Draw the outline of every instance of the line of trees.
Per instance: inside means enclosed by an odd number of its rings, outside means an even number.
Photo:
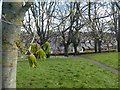
[[[23,24],[24,28],[26,25],[26,27],[30,28],[26,31],[28,32],[32,31],[31,29],[32,25],[30,24],[31,19],[34,18],[35,28],[36,26],[36,31],[39,36],[39,40],[40,40],[42,44],[47,41],[52,37],[57,35],[61,36],[62,43],[64,47],[64,55],[67,56],[68,56],[68,52],[69,46],[72,42],[74,49],[75,56],[78,52],[77,48],[79,44],[81,39],[80,36],[81,36],[79,32],[83,31],[84,28],[88,29],[85,31],[90,32],[92,32],[89,34],[93,37],[94,41],[94,48],[96,53],[99,52],[99,53],[101,52],[101,48],[102,42],[104,39],[107,43],[107,40],[105,40],[106,36],[103,35],[106,33],[116,33],[117,36],[118,27],[118,11],[119,7],[118,2],[115,3],[111,2],[105,3],[107,2],[92,2],[89,0],[89,2],[68,2],[64,3],[60,2],[43,2],[33,3],[31,8],[30,8],[28,12],[29,20]],[[107,45],[109,49],[109,42]],[[118,40],[116,36],[116,38],[117,42]],[[28,27],[27,25],[28,25],[30,26]],[[33,33],[35,31],[34,29]],[[31,16],[30,14],[31,11]],[[29,23],[29,24],[25,24],[28,23]],[[109,34],[108,37],[109,39]],[[104,12],[103,10],[104,8]]]

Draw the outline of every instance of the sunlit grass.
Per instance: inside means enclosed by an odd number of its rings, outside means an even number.
[[[80,55],[86,57],[87,58],[95,60],[105,64],[114,68],[118,69],[118,53],[116,52],[112,52],[108,53],[100,53],[90,54]]]
[[[118,86],[118,77],[117,75],[110,72],[111,71],[106,71],[105,69],[92,64],[92,63],[82,60],[78,58],[64,58],[56,57],[52,57],[44,61],[38,61],[38,63],[39,63],[37,68],[31,68],[30,69],[29,64],[27,61],[23,62],[18,62],[17,73],[17,88],[117,88]]]

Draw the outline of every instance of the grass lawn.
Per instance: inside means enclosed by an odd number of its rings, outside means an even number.
[[[105,69],[92,64],[92,63],[82,60],[78,58],[64,58],[56,57],[52,57],[44,61],[38,61],[38,67],[36,68],[30,68],[29,65],[28,61],[20,62],[18,62],[17,71],[17,88],[118,88],[118,77],[117,75],[105,70]]]
[[[118,69],[118,53],[116,52],[112,52],[108,53],[102,53],[92,54],[80,55],[86,57],[87,58],[95,60],[105,64],[114,68]]]

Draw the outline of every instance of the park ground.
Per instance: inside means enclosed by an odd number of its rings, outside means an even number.
[[[105,53],[91,54],[81,55],[76,57],[74,56],[67,57],[61,56],[52,56],[48,59],[44,60],[38,60],[38,66],[37,68],[33,68],[29,67],[29,64],[27,60],[24,59],[26,58],[18,59],[24,62],[18,62],[17,69],[17,88],[118,88],[118,74],[117,74],[105,69],[104,67],[101,67],[95,64],[85,60],[82,58],[81,57],[87,58],[99,62],[117,70],[118,70],[118,53],[114,52],[110,53]]]

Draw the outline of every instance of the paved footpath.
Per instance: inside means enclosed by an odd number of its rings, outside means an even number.
[[[104,68],[107,70],[111,71],[111,72],[119,75],[120,77],[120,71],[119,71],[116,69],[106,65],[106,64],[101,63],[97,61],[90,59],[80,56],[69,56],[72,57],[81,58],[82,59],[90,62]]]

